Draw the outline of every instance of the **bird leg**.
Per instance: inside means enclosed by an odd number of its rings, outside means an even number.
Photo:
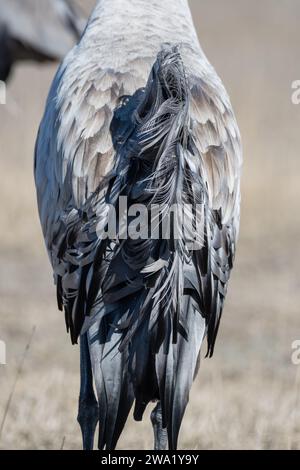
[[[81,428],[83,441],[83,450],[93,450],[94,440],[94,436],[99,417],[98,404],[94,391],[93,384],[93,377],[90,357],[87,334],[85,334],[80,337],[80,378],[81,380],[80,389],[78,417],[77,419]]]
[[[151,414],[151,420],[153,428],[154,434],[154,450],[166,450],[168,445],[168,440],[167,429],[163,428],[162,411],[161,403],[160,400],[154,409]]]

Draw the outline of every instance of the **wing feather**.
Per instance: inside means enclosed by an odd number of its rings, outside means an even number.
[[[240,182],[242,159],[241,139],[237,125],[227,93],[213,70],[209,68],[205,80],[195,76],[190,77],[192,98],[191,103],[191,115],[196,146],[201,158],[201,173],[208,190],[209,207],[211,211],[211,218],[208,230],[206,243],[201,253],[196,254],[196,264],[198,268],[198,278],[200,286],[200,295],[203,299],[203,307],[207,322],[208,356],[212,356],[218,330],[228,283],[234,259],[240,219]]]

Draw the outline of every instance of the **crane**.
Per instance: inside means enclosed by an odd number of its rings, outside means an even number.
[[[78,419],[82,432],[84,449],[92,449],[96,427],[99,422],[98,449],[115,449],[132,407],[136,421],[141,421],[148,403],[156,402],[151,414],[155,449],[177,449],[179,432],[192,384],[198,370],[201,346],[207,338],[207,356],[212,356],[235,254],[240,218],[240,181],[242,154],[240,134],[229,98],[222,83],[200,46],[187,0],[98,0],[81,40],[67,56],[58,71],[51,88],[37,138],[35,154],[35,178],[40,219],[56,283],[58,307],[64,314],[73,345],[80,341],[80,369],[81,379]]]
[[[0,80],[4,82],[8,79],[13,66],[17,61],[32,60],[39,62],[51,61],[60,61],[79,39],[87,20],[77,10],[69,0],[0,0]]]

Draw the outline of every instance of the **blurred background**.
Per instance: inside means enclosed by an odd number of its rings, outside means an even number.
[[[292,342],[300,338],[299,205],[300,188],[299,183],[300,106],[291,104],[292,82],[300,78],[299,46],[300,42],[300,0],[190,0],[202,47],[227,87],[239,122],[244,144],[244,165],[242,191],[242,218],[240,239],[236,261],[214,357],[210,360],[204,359],[194,386],[180,437],[180,449],[300,449],[300,366],[291,364]],[[6,106],[0,105],[0,205],[0,339],[7,343],[7,366],[0,366],[0,423],[7,404],[24,350],[34,325],[36,330],[11,402],[0,441],[1,449],[60,449],[77,449],[81,447],[81,435],[76,421],[79,380],[79,347],[72,347],[65,331],[63,315],[57,311],[54,286],[38,220],[33,177],[33,152],[35,139],[47,93],[57,65],[22,64],[16,68],[8,87]],[[122,449],[143,449],[152,447],[152,432],[149,420],[145,419],[142,424],[129,421],[118,446]],[[94,1],[81,0],[82,8],[89,13]]]

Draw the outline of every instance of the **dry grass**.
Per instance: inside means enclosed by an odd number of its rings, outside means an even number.
[[[300,193],[298,178],[300,167],[298,156],[300,108],[291,104],[291,82],[299,78],[298,57],[300,4],[298,0],[254,0],[220,0],[193,0],[193,7],[203,46],[229,89],[243,135],[245,154],[243,186],[243,211],[239,251],[215,355],[212,360],[205,360],[194,387],[181,435],[180,446],[184,448],[234,448],[283,449],[300,448],[300,411],[299,394],[300,368],[291,364],[291,342],[300,337],[299,313],[300,287],[298,263],[299,257],[299,228],[298,204]],[[9,89],[9,106],[0,107],[0,171],[2,176],[0,190],[1,211],[0,278],[0,338],[8,344],[8,366],[1,366],[0,420],[16,375],[18,366],[33,325],[37,325],[37,331],[11,404],[0,444],[0,448],[45,449],[60,448],[65,436],[64,449],[80,448],[79,429],[75,420],[78,390],[78,349],[70,346],[64,328],[62,316],[57,312],[48,261],[43,247],[36,209],[32,172],[32,155],[35,136],[47,90],[54,72],[54,67],[21,66],[16,72]],[[139,424],[130,421],[120,443],[120,448],[151,448],[152,439],[149,421]]]

